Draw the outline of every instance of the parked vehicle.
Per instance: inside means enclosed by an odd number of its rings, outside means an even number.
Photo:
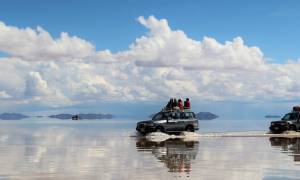
[[[194,131],[199,129],[198,126],[198,121],[196,117],[194,112],[186,111],[161,111],[153,116],[152,120],[145,121],[139,122],[137,123],[136,130],[142,134],[146,134],[152,132],[177,133],[179,133],[185,131],[194,132]]]
[[[281,133],[285,131],[290,130],[298,131],[300,128],[300,109],[297,105],[296,107],[293,107],[293,111],[284,115],[282,119],[279,121],[272,121],[269,130],[273,133]]]

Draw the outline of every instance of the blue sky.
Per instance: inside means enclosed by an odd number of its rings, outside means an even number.
[[[186,1],[174,0],[152,1],[130,0],[118,1],[114,0],[106,1],[78,1],[74,0],[66,1],[61,1],[55,0],[49,1],[27,0],[29,1],[8,0],[10,1],[1,1],[0,12],[0,19],[9,25],[21,27],[34,27],[39,25],[46,29],[54,36],[58,36],[61,31],[69,32],[69,34],[78,36],[95,44],[98,50],[105,49],[109,49],[115,52],[128,48],[128,45],[134,41],[136,37],[141,35],[146,31],[134,20],[140,16],[145,16],[154,15],[158,18],[166,18],[173,29],[181,29],[190,37],[198,40],[202,40],[203,36],[213,37],[221,42],[227,41],[237,36],[243,37],[247,44],[258,46],[264,53],[268,57],[278,62],[282,62],[288,59],[296,59],[300,57],[300,32],[298,28],[300,24],[300,2],[295,0],[281,1],[260,1],[216,0],[198,1],[192,0]]]
[[[1,61],[3,76],[15,78],[15,85],[7,78],[0,81],[0,108],[8,110],[28,111],[65,108],[76,112],[94,110],[99,106],[108,113],[120,103],[117,113],[126,107],[132,111],[136,108],[153,111],[157,105],[165,102],[172,95],[182,95],[180,90],[169,93],[162,88],[173,87],[169,82],[186,81],[197,102],[193,105],[204,111],[221,111],[220,114],[230,118],[235,116],[232,112],[239,108],[243,111],[245,117],[261,117],[265,114],[281,114],[288,110],[300,97],[299,90],[300,85],[295,72],[300,72],[297,60],[300,56],[300,2],[295,0],[281,1],[265,1],[211,0],[203,1],[155,0],[151,1],[139,0],[82,1],[76,0],[60,1],[56,0],[48,1],[29,0],[25,1],[10,0],[0,2],[0,21],[5,23],[5,28],[12,29],[8,37],[0,37],[0,58],[7,57],[11,59]],[[61,39],[61,32],[67,32],[67,44],[61,43],[67,49],[65,53],[53,52],[52,46],[54,42],[59,44]],[[44,45],[46,50],[35,50],[47,35],[38,32],[36,26],[41,26],[53,39]],[[185,67],[179,72],[190,76],[184,81],[172,73],[173,64],[180,65]],[[205,65],[212,56],[220,61],[213,70],[217,75],[210,75],[210,66]],[[117,68],[112,65],[105,65],[107,60],[112,60],[117,62],[132,61],[131,66],[121,65]],[[194,55],[198,58],[204,58],[203,63],[196,67],[196,71],[186,69],[193,69]],[[122,93],[133,95],[119,101],[114,100],[110,103],[106,97],[123,98]],[[41,105],[41,102],[51,102],[59,98],[68,103],[60,103]],[[68,42],[74,36],[81,38],[72,41],[76,50],[69,47]],[[41,53],[46,58],[44,63],[40,63],[35,60]],[[60,59],[70,58],[73,63],[56,61],[53,57]],[[184,56],[183,60],[172,54],[180,50]],[[151,45],[162,41],[167,44],[163,49],[155,49],[162,44]],[[131,67],[144,68],[137,76]],[[23,32],[23,28],[30,29],[32,34]],[[81,73],[87,76],[82,79],[76,75]],[[154,34],[155,30],[163,30],[162,34]],[[172,37],[166,40],[170,28]],[[142,37],[146,37],[145,42],[137,42]],[[204,55],[198,56],[199,50],[204,50]],[[168,56],[175,59],[174,63],[169,62]],[[157,97],[158,101],[151,102],[151,97]],[[56,75],[46,69],[57,70]],[[200,41],[203,47],[194,47]],[[153,54],[159,54],[154,58],[148,58]],[[287,64],[288,60],[293,60],[293,64]],[[102,102],[112,104],[106,107]],[[83,102],[73,104],[78,99]],[[78,47],[84,47],[80,53]],[[106,76],[109,72],[113,72],[111,76]],[[96,101],[92,101],[94,97],[99,97]],[[89,62],[91,58],[97,62]],[[14,72],[8,76],[6,72]],[[162,77],[154,77],[161,73]],[[199,77],[192,78],[197,75],[199,70]],[[78,64],[77,59],[83,60]],[[93,76],[97,80],[90,80]],[[204,36],[210,38],[203,40]],[[21,39],[19,43],[15,38]],[[220,46],[224,51],[219,51]],[[194,48],[198,49],[189,53]],[[41,41],[35,41],[41,37]],[[107,48],[110,52],[104,52]],[[139,100],[134,99],[136,95]],[[168,22],[166,26],[164,20]]]

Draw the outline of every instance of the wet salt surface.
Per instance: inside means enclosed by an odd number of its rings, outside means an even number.
[[[267,123],[254,121],[248,122],[220,121],[200,122],[200,131],[196,133],[185,133],[177,136],[160,133],[152,133],[145,137],[134,132],[135,121],[70,121],[48,120],[28,120],[15,122],[0,121],[0,175],[0,179],[103,179],[205,179],[213,180],[218,179],[252,179],[276,180],[283,179],[299,179],[300,171],[300,133],[289,132],[283,136],[279,135],[267,134]],[[246,124],[247,126],[238,127]]]

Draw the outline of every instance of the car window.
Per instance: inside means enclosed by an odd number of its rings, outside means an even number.
[[[290,120],[291,113],[289,113],[285,115],[282,119],[283,120]]]
[[[167,112],[166,112],[164,113],[163,114],[162,119],[168,120],[166,119],[172,119],[171,113]]]
[[[196,114],[192,112],[192,114],[191,112],[192,118],[196,118],[195,115]]]
[[[185,112],[181,114],[181,119],[193,119],[194,117],[194,113],[190,112]]]
[[[172,113],[172,118],[175,119],[179,119],[180,117],[180,113],[179,112],[176,112]]]
[[[163,116],[162,117],[162,113],[159,113],[155,115],[152,120],[161,120]]]
[[[294,120],[298,119],[298,113],[291,113],[290,118],[290,120]]]
[[[187,119],[186,114],[183,112],[181,112],[180,115],[180,119]]]
[[[181,115],[181,119],[188,119],[189,117],[188,113],[186,112],[182,112]]]
[[[189,119],[193,119],[194,117],[194,113],[190,112],[189,113]]]

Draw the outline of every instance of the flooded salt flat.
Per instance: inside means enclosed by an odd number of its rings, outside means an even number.
[[[276,180],[283,179],[299,179],[300,171],[300,137],[296,134],[290,134],[285,137],[274,136],[266,133],[268,122],[264,121],[229,121],[225,120],[200,122],[200,131],[196,133],[188,133],[177,136],[170,136],[158,133],[154,133],[145,137],[135,133],[135,121],[131,120],[97,121],[67,121],[43,119],[31,119],[23,121],[0,121],[0,158],[1,162],[0,173],[0,179],[106,179],[210,179],[252,179]]]

